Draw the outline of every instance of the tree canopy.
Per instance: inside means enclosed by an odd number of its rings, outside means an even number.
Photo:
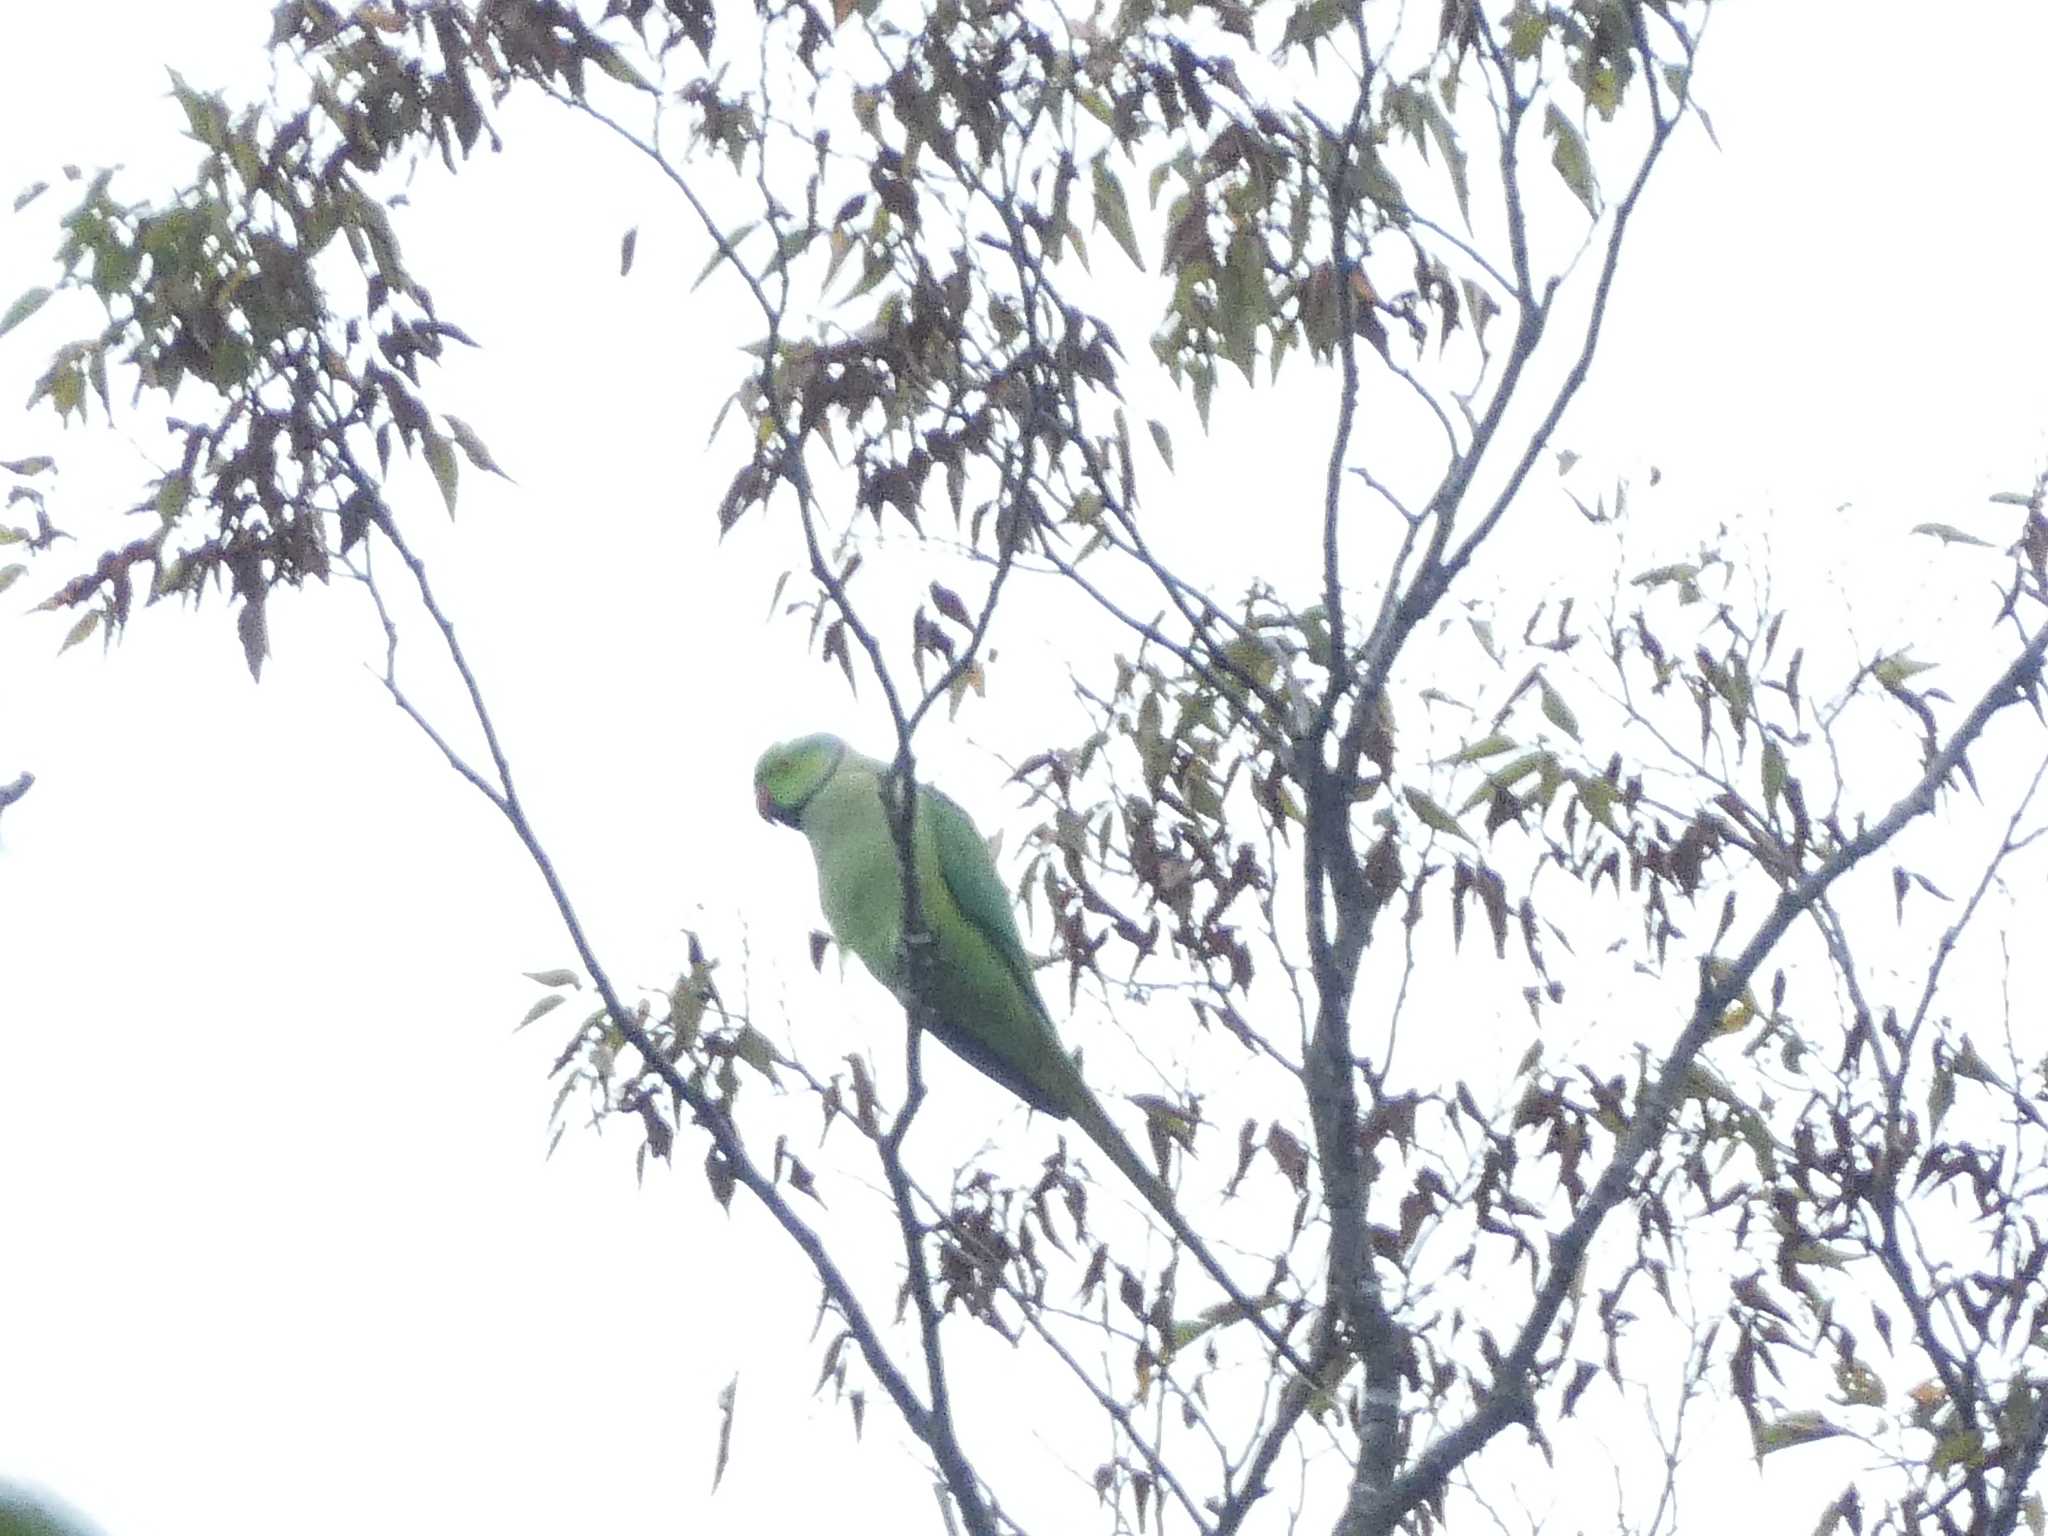
[[[135,631],[162,598],[231,616],[250,674],[262,677],[276,604],[361,600],[383,620],[383,687],[528,852],[578,962],[535,974],[534,1028],[567,1020],[554,1116],[636,1126],[642,1160],[698,1169],[717,1204],[754,1203],[819,1290],[818,1371],[856,1426],[887,1412],[930,1458],[948,1527],[1389,1531],[1528,1520],[1513,1489],[1626,1458],[1642,1479],[1617,1497],[1627,1529],[1673,1530],[1688,1414],[1739,1422],[1758,1459],[1828,1439],[1861,1442],[1867,1473],[1793,1515],[1796,1527],[2037,1533],[2048,1420],[2048,1053],[2023,992],[2044,816],[2040,678],[2048,643],[2048,479],[1999,496],[1997,530],[1924,523],[1917,552],[1984,595],[1981,642],[1916,632],[1860,648],[1745,529],[1660,524],[1658,474],[1591,484],[1557,433],[1597,361],[1632,229],[1678,135],[1705,134],[1708,0],[1441,1],[1133,0],[1081,14],[1028,0],[610,0],[361,5],[282,0],[271,97],[246,102],[176,79],[198,171],[168,190],[82,170],[22,194],[19,218],[56,218],[56,269],[4,312],[2,335],[56,301],[81,327],[33,370],[32,402],[70,422],[143,421],[169,445],[123,537],[70,539],[44,456],[4,463],[24,578],[72,645]],[[690,496],[696,514],[784,551],[768,601],[873,722],[868,748],[908,779],[934,739],[1009,710],[1032,720],[1008,807],[978,806],[1091,1081],[1157,1159],[1198,1239],[1145,1223],[1089,1157],[1037,1127],[940,1180],[920,1154],[919,1029],[834,1050],[735,993],[736,931],[709,921],[644,996],[614,979],[543,839],[418,529],[500,468],[490,429],[438,404],[436,364],[465,347],[460,272],[426,274],[404,244],[409,206],[547,125],[541,106],[583,123],[616,161],[649,172],[694,230],[696,287],[649,303],[745,308],[757,340],[735,361],[714,434],[725,476]],[[1111,1448],[1061,1515],[993,1428],[1014,1367]],[[1273,466],[1273,503],[1220,521],[1184,460],[1191,430]],[[452,710],[412,692],[400,655],[454,676]],[[1285,441],[1239,429],[1266,396],[1286,401]]]

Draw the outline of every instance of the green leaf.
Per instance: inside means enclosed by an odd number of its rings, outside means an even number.
[[[1753,1447],[1758,1459],[1783,1449],[1811,1443],[1845,1433],[1840,1427],[1833,1424],[1819,1411],[1808,1410],[1789,1414],[1768,1422],[1759,1421],[1753,1425]]]
[[[1280,44],[1282,52],[1291,46],[1303,46],[1314,58],[1314,45],[1345,22],[1352,9],[1346,0],[1309,0],[1293,11],[1286,24]]]
[[[1580,729],[1576,717],[1568,705],[1546,679],[1539,678],[1542,712],[1547,719],[1575,741],[1580,740]]]
[[[1500,732],[1493,732],[1477,742],[1467,745],[1455,753],[1437,760],[1441,764],[1463,765],[1473,763],[1511,749],[1517,744],[1512,737]]]
[[[45,285],[31,289],[19,296],[0,319],[0,337],[5,335],[38,311],[52,295],[53,290]]]
[[[748,221],[724,236],[723,243],[717,247],[691,286],[691,292],[695,291],[727,257],[727,251],[737,254],[742,244],[757,226],[757,221]]]
[[[653,87],[608,43],[591,36],[584,41],[587,55],[606,74],[618,81],[653,94]]]
[[[1640,573],[1631,578],[1632,584],[1648,588],[1669,583],[1688,585],[1695,583],[1699,573],[1699,566],[1688,562],[1682,562],[1653,568]]]
[[[1171,438],[1166,427],[1159,420],[1153,419],[1147,423],[1150,434],[1160,457],[1170,470],[1174,467],[1173,451]]]
[[[780,1082],[774,1069],[779,1056],[767,1037],[748,1024],[742,1027],[732,1043],[733,1054],[773,1082]]]
[[[1470,228],[1470,192],[1466,153],[1458,141],[1453,126],[1434,96],[1424,93],[1425,122],[1442,155],[1461,212]]]
[[[1976,1082],[1997,1085],[1999,1080],[1966,1034],[1962,1039],[1960,1048],[1952,1062],[1953,1070],[1957,1076]]]
[[[1551,161],[1562,179],[1595,219],[1600,213],[1597,185],[1587,145],[1579,129],[1553,104],[1547,109],[1544,133],[1555,140]]]
[[[19,476],[32,477],[54,469],[55,459],[45,454],[13,461],[0,461],[0,469],[5,469]]]
[[[0,569],[0,594],[6,591],[26,572],[26,565],[15,563]]]
[[[1280,659],[1270,642],[1257,634],[1235,637],[1223,647],[1223,655],[1231,666],[1261,688],[1269,684],[1280,664]]]
[[[1107,225],[1113,237],[1138,269],[1144,272],[1145,263],[1138,246],[1124,190],[1115,173],[1108,168],[1106,151],[1095,156],[1092,169],[1096,227]]]
[[[100,610],[94,610],[87,613],[74,624],[62,643],[58,654],[62,654],[90,637],[98,627],[101,619]]]
[[[1254,229],[1244,226],[1233,236],[1219,280],[1218,328],[1222,355],[1241,370],[1249,382],[1255,382],[1253,370],[1256,354],[1256,331],[1269,317],[1270,294],[1265,281],[1265,253],[1263,243]]]
[[[1409,806],[1422,821],[1433,830],[1457,837],[1468,842],[1473,841],[1452,816],[1423,792],[1412,788],[1404,788],[1403,795]]]
[[[1976,1469],[1983,1464],[1985,1441],[1981,1429],[1968,1429],[1951,1434],[1940,1442],[1929,1462],[1929,1470],[1938,1477],[1958,1465]]]
[[[189,477],[181,472],[166,476],[159,485],[154,505],[162,523],[167,528],[176,523],[187,505],[192,487]]]
[[[459,464],[449,440],[429,428],[422,433],[426,457],[451,518],[456,510]]]
[[[511,477],[499,466],[477,433],[460,418],[450,415],[445,418],[456,442],[473,465],[484,472],[496,475],[509,481]]]
[[[52,377],[48,391],[48,396],[60,417],[67,416],[74,410],[79,408],[83,399],[85,384],[84,374],[74,366],[58,372]]]
[[[1506,18],[1508,30],[1506,48],[1510,57],[1520,61],[1532,59],[1539,54],[1547,34],[1548,22],[1544,12],[1533,7],[1525,0],[1520,0]]]
[[[1878,681],[1888,687],[1896,687],[1915,675],[1932,669],[1937,663],[1915,660],[1908,650],[1880,658],[1873,670]]]
[[[1977,537],[1946,523],[1922,523],[1912,528],[1911,533],[1939,538],[1946,545],[1958,543],[1987,548],[1995,547],[1988,541]]]
[[[1929,1092],[1928,1110],[1930,1134],[1938,1133],[1941,1123],[1952,1106],[1955,1098],[1955,1073],[1944,1065],[1936,1070]]]
[[[564,994],[557,992],[544,996],[535,1002],[516,1026],[513,1032],[517,1033],[547,1014],[566,1000]]]
[[[1783,793],[1787,781],[1788,773],[1785,757],[1775,740],[1766,738],[1762,762],[1762,782],[1766,815],[1774,814],[1775,804]]]
[[[580,987],[581,983],[580,973],[570,968],[555,968],[538,972],[523,973],[531,980],[541,985],[553,988],[568,987]]]

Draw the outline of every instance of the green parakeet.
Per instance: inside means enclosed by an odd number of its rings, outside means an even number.
[[[1039,1111],[1076,1124],[1184,1238],[1188,1235],[1166,1186],[1115,1127],[1061,1044],[1033,977],[1006,891],[997,875],[987,845],[963,809],[941,793],[920,784],[916,795],[915,858],[922,924],[932,939],[924,1023],[949,1049]],[[909,1003],[900,939],[903,915],[901,863],[883,788],[889,765],[854,752],[836,736],[819,734],[770,747],[759,759],[754,774],[757,807],[764,817],[804,832],[817,865],[822,908],[836,940],[901,1000]]]

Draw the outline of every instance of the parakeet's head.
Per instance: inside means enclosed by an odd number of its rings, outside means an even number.
[[[819,733],[771,746],[758,759],[754,773],[757,809],[764,818],[794,827],[798,825],[804,808],[816,791],[831,777],[848,750],[845,742],[835,735]]]

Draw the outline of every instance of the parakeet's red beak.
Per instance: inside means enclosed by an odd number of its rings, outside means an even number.
[[[757,811],[761,818],[770,821],[775,820],[775,809],[774,804],[765,785],[756,785],[756,799]]]

